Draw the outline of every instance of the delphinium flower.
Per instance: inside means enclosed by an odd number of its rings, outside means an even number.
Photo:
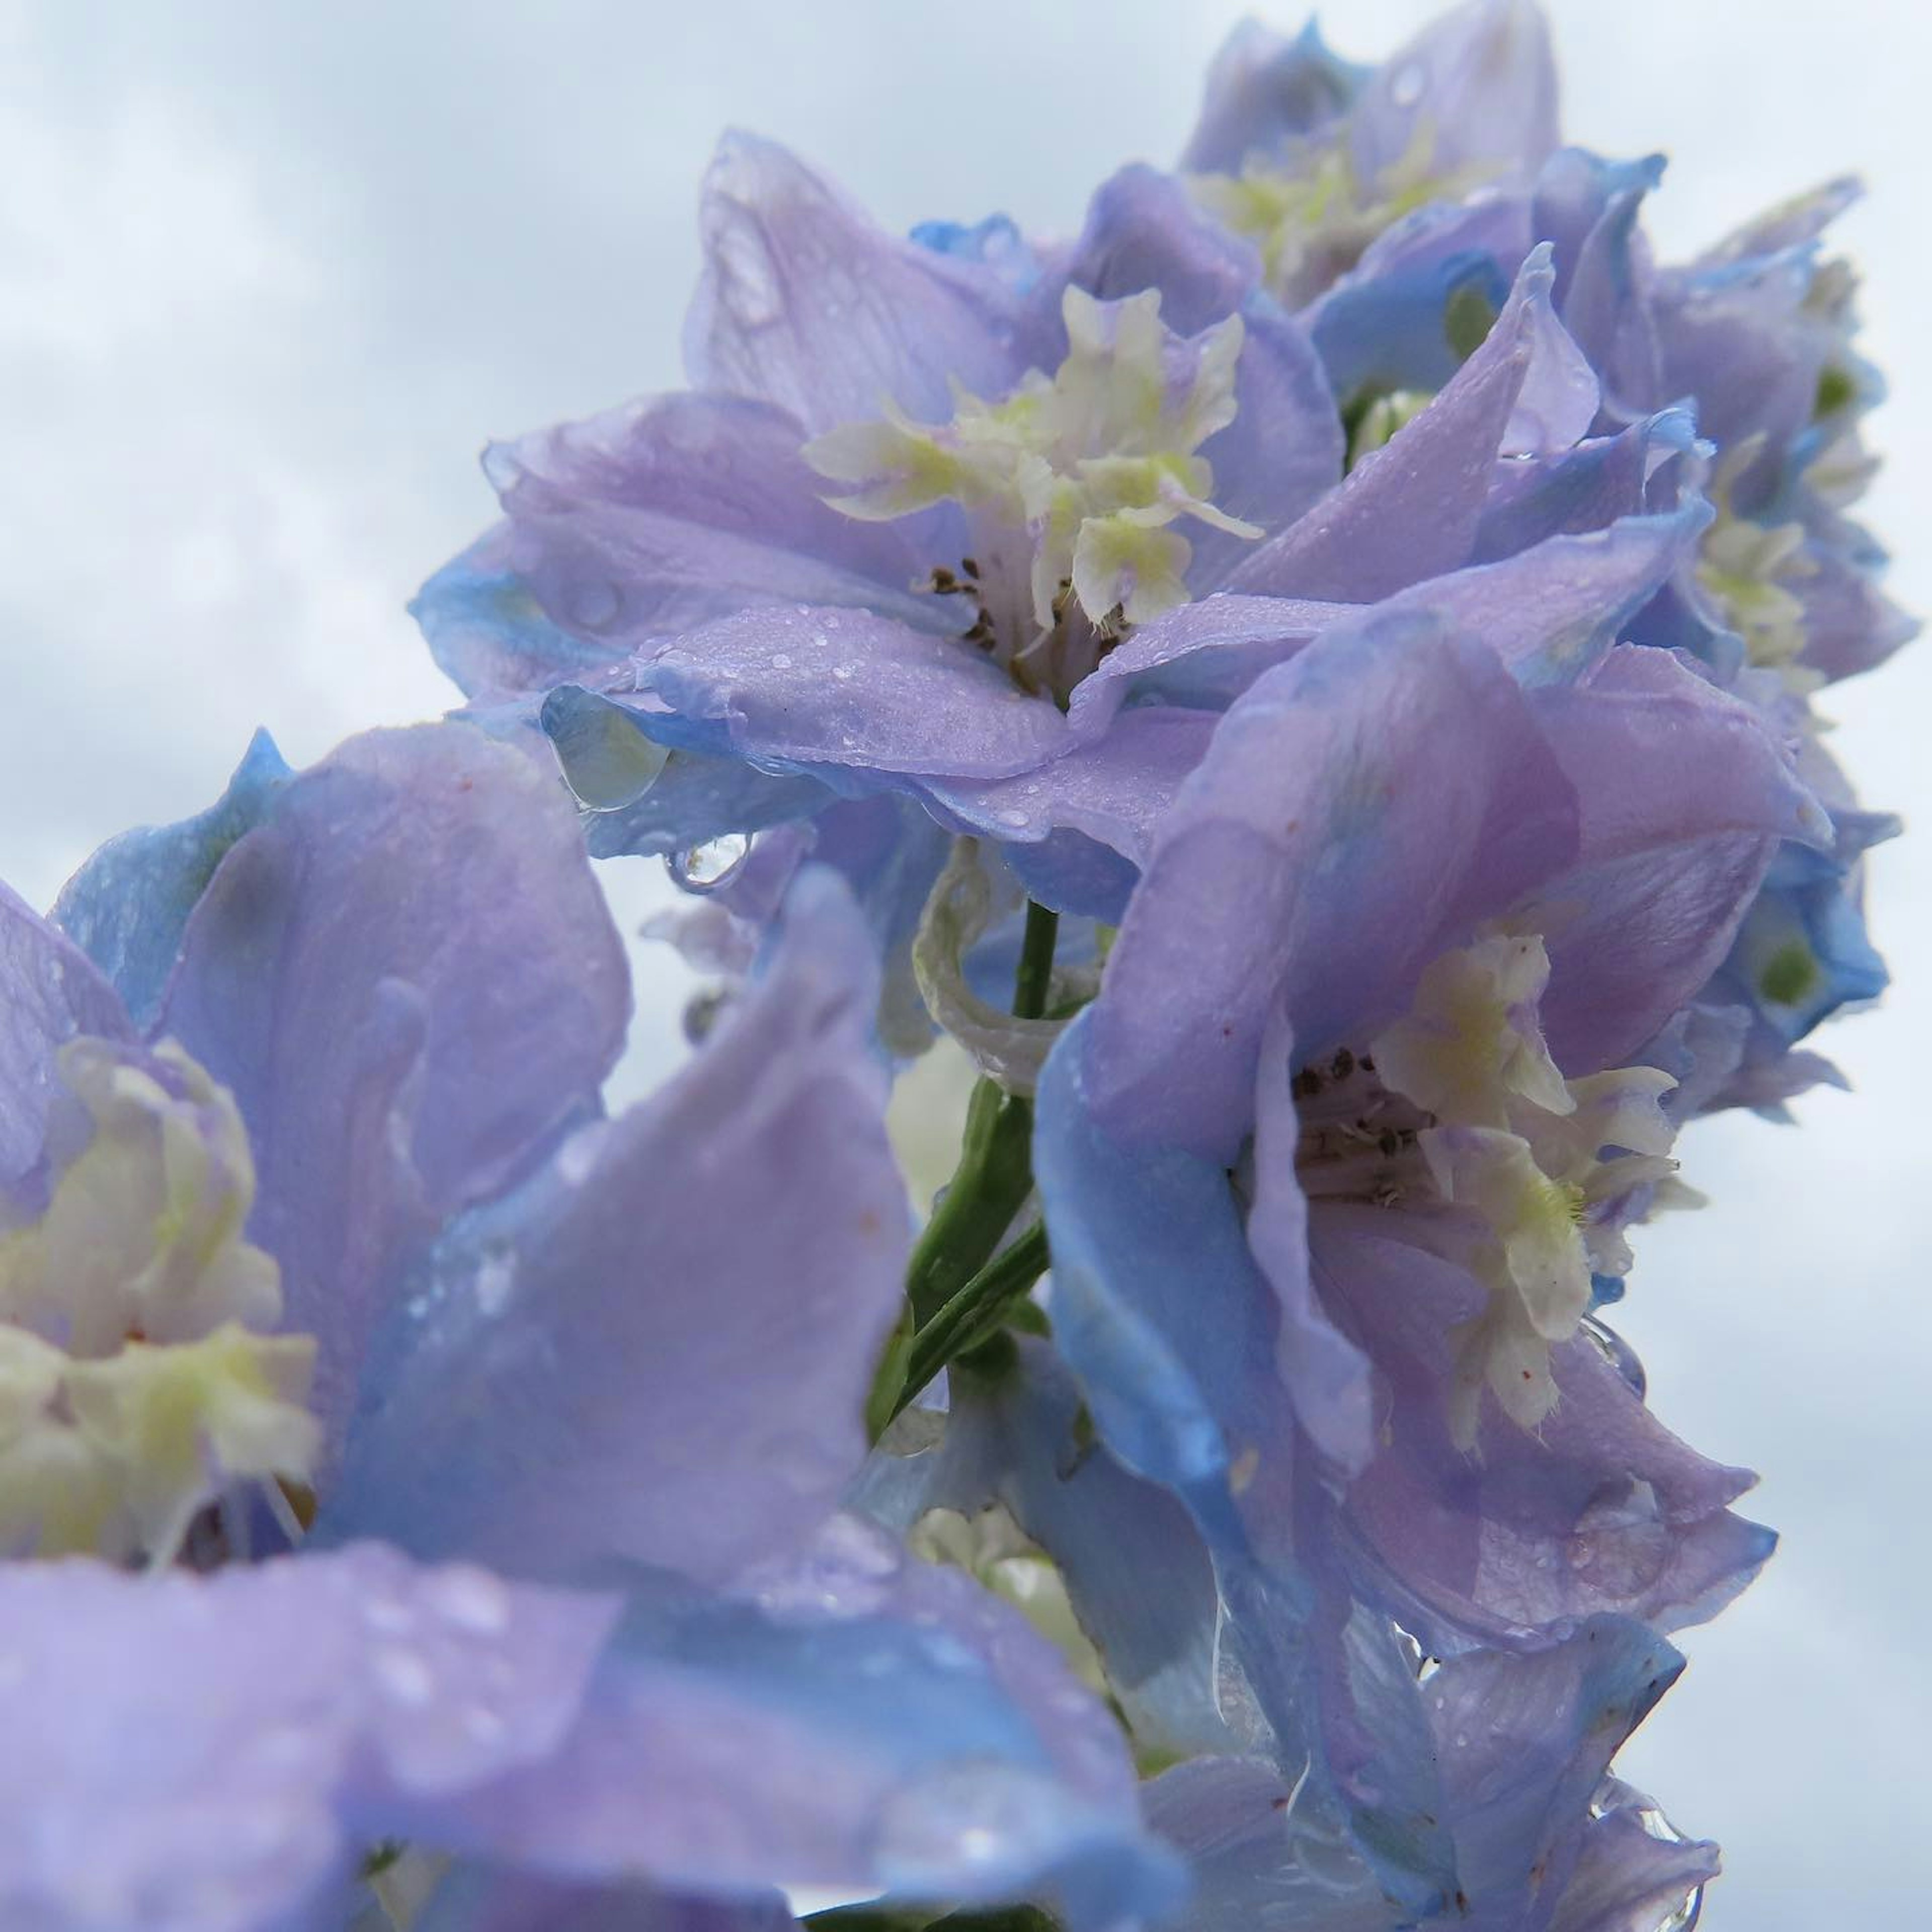
[[[109,845],[63,896],[61,928],[1,899],[0,1155],[8,1230],[0,1240],[0,1713],[13,1744],[0,1767],[0,1923],[97,1932],[343,1926],[356,1912],[362,1860],[390,1887],[436,1875],[432,1854],[472,1860],[425,1922],[441,1926],[788,1922],[779,1880],[946,1901],[1036,1891],[1076,1921],[1107,1924],[1168,1894],[1168,1856],[1140,1838],[1130,1768],[1108,1716],[1021,1620],[965,1580],[913,1562],[836,1504],[865,1447],[861,1406],[901,1289],[906,1217],[868,1040],[877,968],[844,887],[823,872],[796,882],[770,960],[700,1055],[657,1098],[611,1120],[596,1105],[628,1007],[622,952],[554,777],[463,726],[370,736],[297,775],[260,741],[224,801],[198,820]]]
[[[1688,1923],[1716,1858],[1615,1776],[1613,1756],[1682,1667],[1667,1635],[1722,1608],[1772,1544],[1730,1508],[1750,1483],[1671,1436],[1600,1309],[1624,1292],[1634,1226],[1677,1201],[1678,1131],[1708,1106],[1776,1104],[1823,1070],[1797,1042],[1882,978],[1858,918],[1858,854],[1882,833],[1818,745],[1813,695],[1904,640],[1850,504],[1876,379],[1853,350],[1849,276],[1818,254],[1838,187],[1780,208],[1682,270],[1655,266],[1638,221],[1659,170],[1561,148],[1547,34],[1526,0],[1472,0],[1377,68],[1244,28],[1221,57],[1179,168],[1122,168],[1064,244],[994,220],[890,237],[783,150],[733,136],[708,178],[688,391],[492,449],[505,520],[425,587],[418,611],[470,722],[359,742],[302,776],[260,744],[208,814],[99,854],[46,922],[6,904],[0,1244],[0,1716],[54,1744],[0,1775],[0,1885],[53,1924],[339,1925],[369,1853],[385,1888],[431,1886],[424,1928],[790,1921],[781,1882],[856,1897],[845,1932],[914,1932],[949,1906],[1036,1898],[1076,1930],[1160,1918],[1190,1866],[1192,1925],[1610,1932]],[[594,853],[668,852],[695,903],[670,929],[723,983],[694,1017],[702,1050],[658,1099],[609,1120],[597,1097],[623,1030],[623,975],[558,766]],[[958,1167],[915,1243],[882,1119],[890,1078],[938,1029],[976,1066]]]
[[[1846,263],[1822,254],[1824,231],[1858,192],[1843,180],[1782,203],[1680,268],[1658,267],[1641,229],[1642,204],[1664,177],[1662,157],[1624,164],[1557,145],[1554,80],[1544,30],[1533,8],[1505,0],[1462,8],[1377,68],[1355,68],[1329,54],[1312,28],[1292,42],[1252,28],[1237,34],[1217,63],[1184,165],[1202,212],[1252,245],[1268,284],[1297,304],[1359,448],[1415,414],[1454,370],[1455,319],[1490,313],[1534,247],[1554,247],[1556,308],[1603,383],[1598,434],[1573,456],[1511,481],[1491,513],[1489,541],[1520,544],[1530,530],[1641,492],[1664,411],[1688,406],[1714,518],[1636,629],[1644,641],[1685,649],[1803,740],[1807,774],[1837,827],[1829,850],[1783,853],[1697,1015],[1700,1103],[1776,1106],[1831,1070],[1794,1044],[1838,1006],[1881,991],[1885,974],[1862,929],[1859,855],[1896,822],[1862,810],[1816,736],[1809,700],[1822,685],[1877,664],[1916,628],[1878,589],[1882,551],[1847,514],[1875,466],[1861,443],[1860,418],[1883,394],[1880,376],[1856,350],[1855,280]],[[1418,183],[1409,194],[1327,195],[1328,180],[1374,181],[1394,167]],[[1293,289],[1285,287],[1280,237],[1300,238]]]

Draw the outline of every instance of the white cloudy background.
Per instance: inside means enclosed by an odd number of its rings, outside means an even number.
[[[99,839],[130,824],[179,817],[210,799],[258,722],[299,763],[362,724],[434,712],[450,698],[401,611],[412,589],[490,514],[473,456],[482,440],[676,382],[678,320],[696,268],[693,197],[711,140],[730,121],[772,133],[835,172],[891,225],[1003,208],[1035,230],[1072,227],[1087,187],[1124,158],[1171,157],[1190,120],[1199,70],[1239,9],[1220,0],[982,0],[944,8],[914,0],[707,0],[691,8],[623,0],[0,0],[0,874],[40,904]],[[1858,1090],[1802,1102],[1802,1131],[1727,1121],[1690,1136],[1688,1171],[1715,1204],[1650,1234],[1627,1316],[1664,1414],[1706,1450],[1766,1472],[1756,1508],[1786,1539],[1762,1582],[1714,1627],[1689,1636],[1693,1667],[1626,1761],[1686,1826],[1723,1840],[1730,1864],[1704,1921],[1720,1932],[1917,1924],[1931,1706],[1918,1611],[1927,1583],[1924,1377],[1932,1345],[1919,1255],[1932,1184],[1924,1114],[1932,980],[1932,842],[1879,855],[1874,922],[1899,980],[1886,1009],[1840,1025],[1828,1042]],[[1681,253],[1783,193],[1854,167],[1874,190],[1843,232],[1866,271],[1869,346],[1895,378],[1876,434],[1893,466],[1870,502],[1905,602],[1932,610],[1932,381],[1927,15],[1890,0],[1553,0],[1571,137],[1610,152],[1672,154],[1652,231]],[[1862,686],[1832,694],[1841,749],[1871,800],[1932,822],[1932,644]],[[1426,14],[1423,0],[1342,0],[1326,23],[1345,52],[1386,52]],[[661,1066],[674,1051],[677,979],[656,965],[640,989],[640,1059]]]

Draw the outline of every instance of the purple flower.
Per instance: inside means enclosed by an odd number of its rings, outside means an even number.
[[[1276,1628],[1359,1597],[1443,1656],[1478,1645],[1538,1646],[1604,1611],[1669,1628],[1711,1614],[1763,1561],[1770,1539],[1724,1510],[1750,1479],[1701,1460],[1665,1433],[1584,1322],[1593,1284],[1668,1171],[1664,1075],[1640,1058],[1721,959],[1779,838],[1823,839],[1825,818],[1755,713],[1656,651],[1611,648],[1567,684],[1518,685],[1488,650],[1420,608],[1337,628],[1238,700],[1168,816],[1094,1005],[1068,1028],[1042,1080],[1035,1163],[1053,1249],[1054,1342],[1079,1378],[1099,1433],[1125,1466],[1180,1496],[1213,1550],[1233,1630],[1270,1721],[1284,1738],[1342,1721],[1313,1654],[1286,1654]],[[1388,1825],[1386,1791],[1355,1827],[1370,1845]]]
[[[607,1121],[596,1102],[627,1013],[622,958],[560,790],[518,753],[448,726],[358,739],[308,773],[274,775],[258,748],[224,810],[110,848],[69,888],[64,911],[153,1013],[145,1044],[115,986],[65,938],[10,898],[0,904],[8,1010],[0,1034],[0,1161],[10,1227],[0,1247],[0,1342],[8,1351],[0,1474],[14,1553],[90,1548],[200,1567],[140,1576],[84,1556],[0,1565],[0,1701],[10,1734],[44,1742],[0,1773],[0,1914],[50,1926],[244,1928],[338,1919],[361,1852],[394,1838],[518,1868],[497,1903],[544,1879],[580,1887],[648,1874],[668,1894],[745,1899],[781,1880],[938,1899],[1041,1893],[1076,1923],[1108,1922],[1168,1895],[1169,1861],[1139,1840],[1132,1772],[1107,1715],[1011,1612],[834,1510],[865,1446],[861,1407],[902,1292],[906,1220],[868,1040],[877,968],[844,890],[822,873],[796,882],[773,956],[698,1059],[655,1100]]]

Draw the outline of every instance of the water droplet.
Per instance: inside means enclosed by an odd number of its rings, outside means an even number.
[[[501,1313],[514,1294],[516,1281],[516,1268],[514,1259],[508,1255],[492,1254],[485,1257],[478,1268],[473,1284],[475,1296],[478,1309],[485,1316],[494,1317]]]
[[[436,1688],[434,1676],[427,1661],[416,1652],[394,1646],[385,1646],[376,1652],[371,1664],[378,1684],[383,1693],[399,1705],[418,1708],[428,1702]]]
[[[1420,102],[1426,82],[1426,70],[1420,61],[1412,61],[1403,66],[1391,79],[1389,96],[1395,106],[1405,110],[1414,107]]]
[[[743,833],[730,832],[673,854],[669,862],[672,874],[686,890],[701,893],[714,890],[726,883],[742,864],[750,850],[751,839]]]
[[[994,815],[1000,823],[1011,827],[1021,828],[1026,826],[1029,822],[1028,814],[1024,811],[1016,808],[1005,808],[998,812]]]
[[[462,1724],[472,1738],[479,1742],[490,1742],[501,1736],[507,1727],[505,1719],[497,1712],[479,1703],[466,1706],[462,1714]]]
[[[790,669],[794,661],[788,652],[775,652],[771,658],[770,662],[772,668],[781,670]]]
[[[372,1630],[388,1634],[399,1634],[413,1628],[415,1613],[409,1605],[397,1598],[378,1596],[365,1599],[362,1606],[364,1621]]]
[[[457,1628],[478,1634],[492,1634],[506,1629],[511,1615],[511,1600],[506,1585],[491,1573],[472,1565],[458,1564],[440,1570],[427,1581],[422,1592],[423,1600],[434,1612]]]
[[[596,579],[572,586],[564,601],[566,620],[578,628],[595,632],[607,628],[616,620],[622,609],[622,596],[617,586],[608,580]]]
[[[856,675],[856,665],[848,662],[840,664],[834,667],[832,674],[835,678],[842,682],[850,682]]]

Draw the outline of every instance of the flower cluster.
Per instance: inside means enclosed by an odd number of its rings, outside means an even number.
[[[1820,742],[1817,694],[1906,639],[1850,506],[1870,471],[1850,274],[1822,242],[1847,184],[1788,202],[1684,267],[1658,263],[1640,224],[1662,170],[1560,145],[1546,30],[1529,0],[1469,0],[1378,68],[1248,26],[1217,58],[1185,154],[1104,181],[1071,242],[1027,236],[1004,217],[892,236],[783,149],[733,136],[706,181],[689,388],[490,450],[503,520],[427,584],[416,610],[464,707],[291,771],[265,736],[202,816],[110,842],[43,916],[0,892],[0,1928],[208,1932],[658,1928],[775,1932],[813,1901],[848,1932],[962,1924],[1651,1932],[1690,1924],[1717,1858],[1613,1773],[1614,1755],[1682,1667],[1668,1640],[1748,1583],[1774,1540],[1730,1508],[1751,1482],[1671,1436],[1603,1310],[1624,1294],[1634,1226],[1697,1197],[1676,1179],[1679,1134],[1702,1113],[1783,1103],[1832,1071],[1802,1041],[1885,980],[1861,919],[1861,855],[1892,823],[1861,808]],[[689,899],[664,930],[716,982],[689,1016],[694,1054],[660,1094],[614,1115],[601,1098],[630,1019],[625,959],[592,860],[664,854]],[[928,1214],[914,1214],[892,1121],[944,1106],[946,1056],[960,1062],[958,1162]]]

